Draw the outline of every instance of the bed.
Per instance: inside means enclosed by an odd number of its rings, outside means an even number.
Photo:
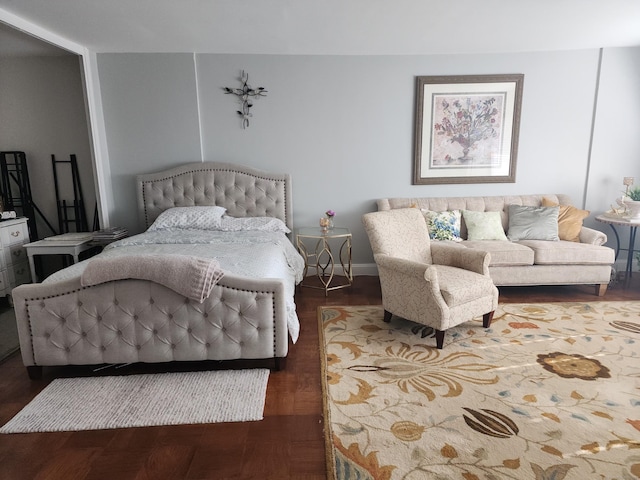
[[[271,368],[280,369],[291,342],[296,342],[299,330],[294,300],[295,286],[302,279],[303,261],[290,240],[292,225],[291,180],[289,174],[272,174],[247,167],[225,163],[204,162],[187,164],[156,173],[137,176],[138,208],[144,232],[108,245],[100,254],[57,272],[41,283],[21,285],[12,291],[23,362],[31,379],[40,377],[44,366],[182,362],[217,360],[262,359],[271,363]],[[156,260],[163,255],[173,259],[187,257],[217,265],[222,275],[209,288],[202,302],[157,277],[114,278],[94,283],[86,281],[88,272],[101,262]]]

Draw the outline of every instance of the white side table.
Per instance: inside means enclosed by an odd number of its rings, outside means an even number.
[[[39,255],[70,255],[73,259],[73,263],[78,263],[80,253],[95,248],[95,245],[91,244],[91,238],[82,240],[41,240],[23,245],[27,252],[31,273],[32,280],[37,283],[37,279],[35,267],[34,256]]]
[[[352,234],[348,228],[335,228],[324,231],[319,227],[303,227],[298,230],[296,236],[296,245],[305,261],[304,277],[306,278],[309,267],[315,270],[316,277],[320,280],[320,285],[314,285],[307,283],[303,280],[300,285],[306,287],[323,289],[326,297],[329,291],[351,286],[353,282],[351,249],[352,245]],[[337,262],[341,265],[343,275],[337,275],[335,271]],[[305,240],[311,243],[316,242],[312,250],[306,245]],[[332,285],[337,279],[342,279],[341,283]],[[337,253],[332,248],[338,248]]]

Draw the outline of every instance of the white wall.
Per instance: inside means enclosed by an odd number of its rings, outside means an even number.
[[[127,227],[132,232],[139,231],[135,185],[135,174],[146,173],[183,163],[201,160],[197,100],[195,85],[195,73],[192,54],[159,54],[122,54],[98,55],[98,64],[106,129],[115,209],[110,215],[110,223]]]
[[[51,154],[55,155],[57,160],[69,160],[70,153],[77,156],[89,227],[93,219],[95,204],[95,189],[93,177],[93,167],[84,100],[79,56],[71,55],[44,57],[0,57],[0,151],[24,151],[26,155],[32,193],[34,202],[54,228],[58,229],[58,219],[56,207]],[[59,168],[61,199],[73,200],[70,169],[66,165]],[[40,237],[52,235],[52,231],[38,218],[37,228]]]
[[[624,176],[635,176],[635,186],[640,186],[640,48],[607,49],[603,52],[601,77],[597,103],[597,113],[594,128],[594,138],[592,152],[592,164],[589,188],[590,193],[587,207],[594,208],[612,203],[614,198],[619,197],[624,188],[622,181]]]
[[[133,174],[151,172],[165,167],[200,159],[200,140],[204,159],[247,164],[271,171],[285,171],[293,174],[295,226],[314,225],[325,210],[331,208],[337,212],[336,225],[350,227],[354,234],[354,263],[372,264],[371,252],[359,218],[363,213],[374,210],[376,198],[391,196],[441,196],[525,193],[568,193],[580,207],[585,196],[595,215],[609,207],[598,200],[610,196],[598,178],[602,169],[610,173],[618,168],[617,159],[593,155],[589,164],[592,121],[598,76],[599,50],[468,56],[304,56],[148,54],[98,54],[98,60],[113,181],[117,221],[133,230],[140,229],[134,207]],[[424,75],[500,74],[519,73],[525,74],[516,184],[493,184],[412,186],[415,76]],[[235,97],[224,94],[222,87],[239,87],[239,74],[244,68],[250,75],[250,84],[267,88],[268,96],[255,101],[250,128],[243,130],[236,112],[239,106]],[[614,79],[622,64],[640,64],[637,55],[622,55],[615,66],[616,48],[609,62]],[[599,108],[611,101],[600,95]],[[606,60],[603,64],[603,79],[609,74]],[[603,128],[603,142],[610,134]]]
[[[612,205],[617,206],[614,199],[620,196],[625,188],[622,183],[624,176],[635,176],[635,186],[640,186],[640,48],[605,49],[602,58],[602,70],[598,92],[592,152],[591,173],[589,178],[587,208],[594,210],[608,208]],[[608,245],[616,249],[615,237],[610,227],[591,221],[588,225],[602,229],[609,237]],[[617,227],[622,250],[628,248],[630,230],[624,227]],[[621,251],[619,258],[625,260],[627,252]],[[636,240],[635,248],[640,250],[640,239]],[[619,259],[618,268],[622,267],[623,262]],[[638,263],[634,261],[634,268],[638,269]]]

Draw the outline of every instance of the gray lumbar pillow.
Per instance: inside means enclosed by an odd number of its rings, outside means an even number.
[[[509,220],[508,237],[510,241],[525,240],[545,240],[558,241],[558,223],[559,207],[544,207],[509,205]]]

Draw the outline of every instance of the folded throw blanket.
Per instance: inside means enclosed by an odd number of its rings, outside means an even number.
[[[95,258],[89,261],[81,277],[81,286],[90,286],[115,280],[128,279],[137,279],[148,280],[165,286],[180,294],[197,301],[202,302],[209,296],[213,287],[224,275],[217,260],[178,254],[168,254],[164,255],[148,255]]]

